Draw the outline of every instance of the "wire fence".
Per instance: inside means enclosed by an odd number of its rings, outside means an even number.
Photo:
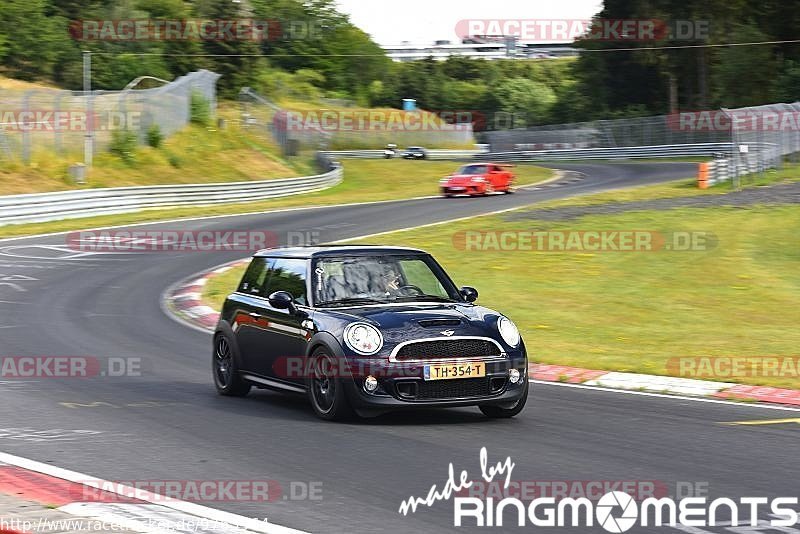
[[[539,126],[523,129],[514,129],[485,132],[485,136],[493,152],[503,152],[517,150],[540,150],[586,148],[607,148],[727,142],[731,141],[729,132],[699,129],[682,129],[678,118],[675,114],[649,117],[607,120]]]
[[[612,149],[640,147],[725,144],[728,148],[713,155],[718,159],[725,160],[718,168],[726,169],[726,177],[737,182],[741,176],[774,168],[780,168],[788,155],[795,161],[800,153],[800,103],[779,103],[745,108],[681,112],[661,116],[584,122],[487,132],[485,136],[493,153],[508,152],[539,152],[582,149]]]
[[[139,143],[146,143],[148,130],[155,124],[162,136],[170,136],[187,125],[191,118],[190,106],[193,93],[198,93],[208,102],[212,115],[216,109],[216,82],[220,75],[209,71],[201,70],[190,73],[160,87],[145,89],[128,89],[120,91],[92,91],[88,93],[71,91],[42,89],[30,90],[0,90],[0,159],[17,159],[29,164],[36,153],[65,155],[83,153],[88,143],[93,153],[108,149],[112,141],[114,132],[125,131],[133,133]]]
[[[284,108],[245,86],[240,92],[239,97],[243,123],[264,134],[268,134],[281,146],[284,156],[306,156],[320,151],[343,150],[380,150],[391,144],[401,147],[422,146],[429,148],[471,148],[474,144],[473,125],[469,122],[449,123],[447,118],[424,110],[408,111],[389,109],[358,109],[349,101],[322,99],[321,106],[329,104],[334,108],[306,106],[301,110]]]
[[[781,168],[786,158],[796,161],[800,150],[800,102],[790,104],[781,103],[734,109],[722,109],[732,127],[730,131],[733,147],[730,154],[725,156],[731,176],[737,182],[743,174],[762,173],[769,168]]]

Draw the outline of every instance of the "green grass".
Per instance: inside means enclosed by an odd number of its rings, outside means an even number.
[[[500,216],[482,217],[463,222],[390,234],[373,241],[424,248],[434,254],[460,285],[475,285],[481,293],[480,303],[506,312],[521,328],[531,357],[538,362],[590,368],[666,375],[668,358],[707,356],[797,356],[800,339],[800,252],[796,237],[800,231],[800,206],[775,207],[686,209],[635,212],[601,216],[588,216],[565,224],[536,221],[507,222]],[[713,231],[719,239],[718,247],[708,251],[566,253],[562,252],[464,251],[453,246],[453,234],[467,230],[533,230],[599,230]],[[800,388],[797,378],[756,377],[739,379],[744,383]]]
[[[233,268],[221,274],[215,275],[209,278],[202,292],[202,302],[216,310],[220,310],[227,296],[235,290],[241,280],[247,265],[241,265]]]
[[[320,192],[254,202],[197,207],[148,210],[134,213],[92,217],[51,222],[0,226],[0,238],[35,234],[78,230],[87,228],[133,224],[162,220],[266,211],[281,208],[400,199],[437,194],[438,180],[458,167],[458,163],[437,161],[414,161],[395,159],[391,160],[344,160],[345,178],[341,184]],[[535,183],[550,178],[553,171],[541,167],[522,165],[515,169],[520,185]]]
[[[125,161],[107,151],[97,151],[85,185],[75,185],[67,175],[68,166],[83,159],[82,153],[55,154],[50,152],[34,151],[29,166],[18,160],[0,160],[0,195],[94,188],[166,184],[226,182],[283,178],[313,173],[310,161],[297,158],[288,160],[281,157],[279,148],[265,137],[240,128],[237,109],[230,104],[223,104],[218,111],[218,116],[227,120],[225,129],[190,125],[163,141],[159,148],[140,146],[136,148],[132,161]]]
[[[543,202],[537,204],[536,208],[568,206],[586,206],[617,202],[622,202],[691,196],[717,195],[729,193],[733,190],[730,182],[721,183],[704,190],[698,188],[696,178],[689,178],[684,180],[678,180],[656,185],[646,185],[601,193],[592,193],[581,196]],[[743,178],[743,187],[758,187],[800,181],[800,164],[788,163],[780,170],[770,169],[762,175],[757,174]]]

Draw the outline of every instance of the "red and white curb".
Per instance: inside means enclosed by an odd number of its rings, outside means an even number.
[[[548,382],[558,382],[632,391],[669,394],[692,397],[713,397],[723,399],[748,401],[800,406],[800,390],[793,390],[769,387],[664,376],[594,370],[554,365],[532,364],[530,371],[530,379]]]
[[[202,534],[254,534],[302,534],[304,532],[271,523],[264,519],[255,519],[164,496],[12,455],[0,452],[0,493],[9,493],[77,517],[100,521],[143,534],[187,533]],[[91,495],[89,503],[74,498],[83,495]]]
[[[800,406],[800,390],[794,390],[674,377],[587,369],[557,365],[531,364],[528,378],[538,381],[585,385],[611,389],[696,397],[711,397],[723,399]],[[210,278],[251,261],[247,258],[232,262],[194,276],[170,288],[164,295],[165,311],[182,322],[196,329],[213,332],[219,317],[219,312],[202,303],[201,296],[204,287]]]
[[[249,263],[250,257],[231,262],[191,277],[169,288],[162,297],[162,306],[169,315],[177,318],[182,322],[196,329],[213,332],[219,318],[219,312],[205,304],[202,300],[202,292],[209,279],[217,275],[222,274],[231,269]]]

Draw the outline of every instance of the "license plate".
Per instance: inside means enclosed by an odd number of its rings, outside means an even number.
[[[480,362],[479,363],[463,364],[424,365],[424,380],[428,381],[437,380],[442,380],[468,378],[480,378],[486,376],[486,369],[484,363]]]

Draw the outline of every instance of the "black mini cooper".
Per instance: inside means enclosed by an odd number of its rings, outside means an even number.
[[[237,290],[226,299],[213,339],[213,379],[220,395],[245,396],[253,386],[306,394],[318,417],[335,421],[352,415],[371,416],[400,408],[478,406],[485,415],[495,418],[513,417],[524,408],[528,395],[527,358],[524,344],[514,323],[499,313],[475,304],[478,292],[469,286],[458,289],[439,264],[424,251],[394,247],[328,246],[263,250],[254,256]]]

